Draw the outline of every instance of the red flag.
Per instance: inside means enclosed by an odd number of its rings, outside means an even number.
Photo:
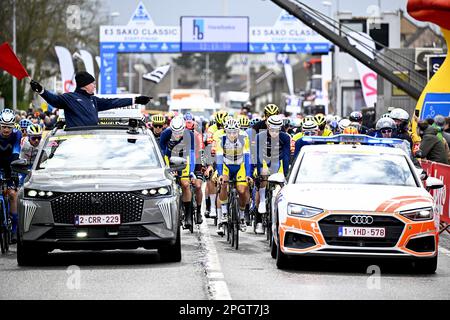
[[[26,77],[30,77],[26,70],[21,63],[11,48],[8,43],[4,42],[0,47],[0,69],[2,69],[20,80]]]

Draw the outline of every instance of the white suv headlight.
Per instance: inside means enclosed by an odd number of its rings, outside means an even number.
[[[401,215],[413,221],[421,221],[432,220],[434,217],[433,208],[427,207],[429,208],[422,208],[404,211],[400,212]]]
[[[301,205],[289,203],[287,209],[288,215],[297,216],[297,217],[306,218],[310,218],[315,216],[324,212],[324,210],[317,208]]]

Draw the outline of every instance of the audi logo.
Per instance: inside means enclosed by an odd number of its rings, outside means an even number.
[[[371,216],[353,216],[350,218],[350,222],[353,224],[369,225],[373,223],[374,221],[373,217]]]

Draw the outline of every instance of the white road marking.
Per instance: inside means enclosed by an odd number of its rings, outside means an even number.
[[[200,226],[200,240],[206,252],[205,270],[207,278],[208,284],[209,293],[211,300],[230,300],[232,299],[227,285],[222,272],[217,252],[215,245],[210,236],[207,224],[205,218],[203,222]]]

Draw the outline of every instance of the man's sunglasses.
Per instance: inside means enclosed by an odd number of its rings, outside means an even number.
[[[43,138],[41,137],[30,137],[30,140],[33,141],[39,141]]]
[[[316,132],[314,131],[305,131],[304,134],[306,136],[311,136],[315,135]]]
[[[153,125],[154,128],[158,129],[162,129],[163,127],[163,125]]]
[[[383,129],[382,128],[381,133],[385,134],[390,133],[394,132],[393,131],[392,129]]]

